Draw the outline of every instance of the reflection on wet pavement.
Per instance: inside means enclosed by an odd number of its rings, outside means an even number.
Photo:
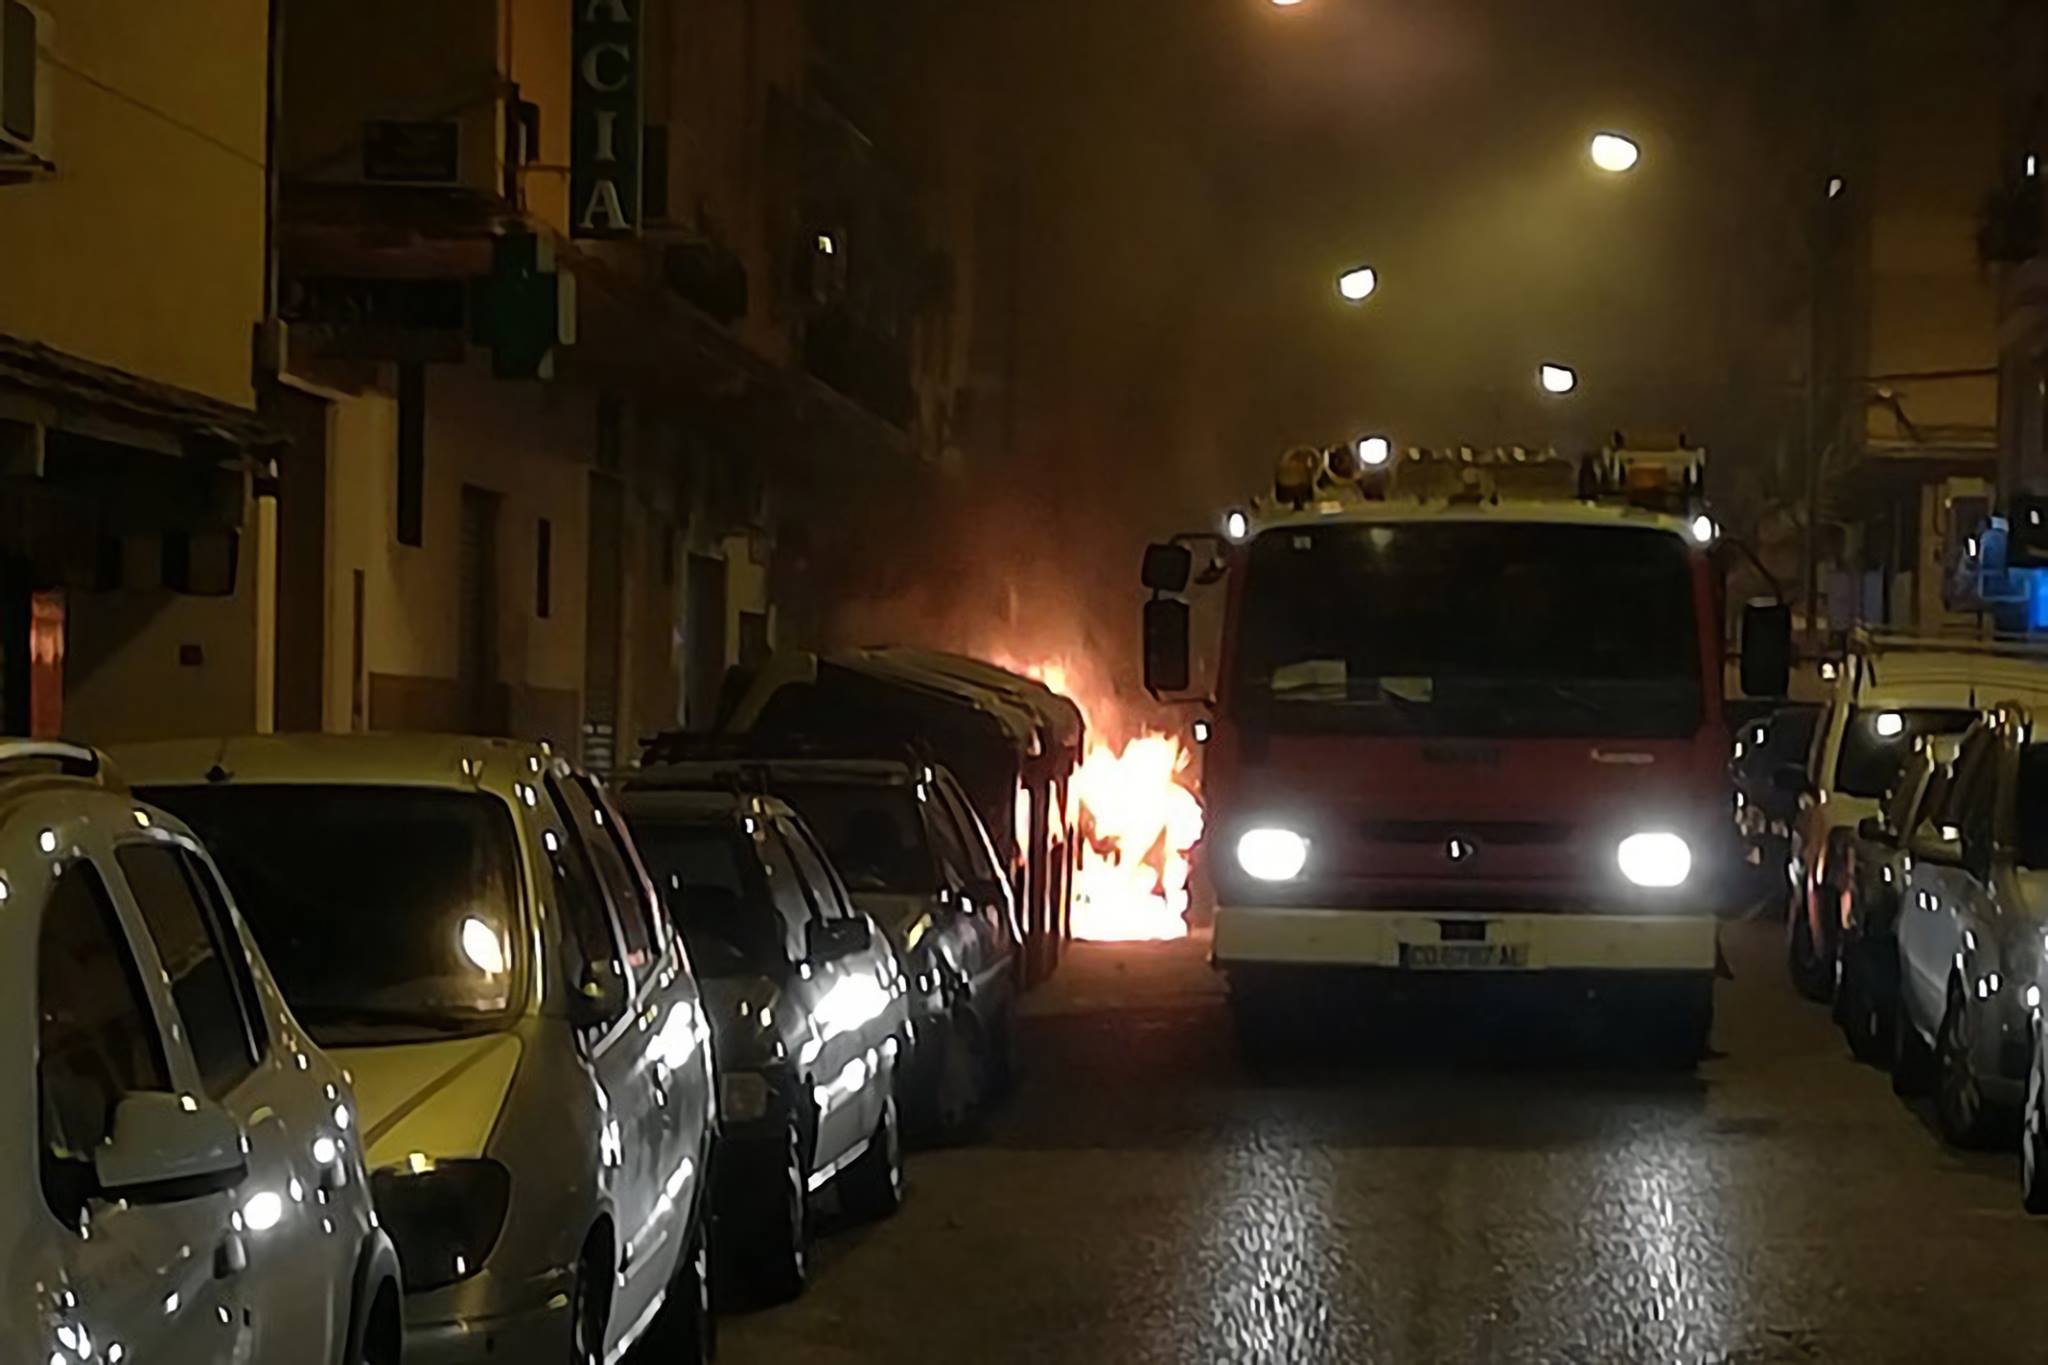
[[[1723,987],[1716,1059],[1685,1078],[1605,1061],[1578,1045],[1522,1037],[1476,1052],[1414,1028],[1256,1078],[1240,1066],[1218,985],[1201,962],[1201,944],[1081,949],[1031,1007],[1030,1075],[981,1145],[914,1156],[911,1203],[890,1224],[828,1231],[810,1294],[784,1309],[727,1320],[724,1359],[731,1362],[934,1360],[1015,1361],[1744,1361],[2019,1360],[2045,1357],[2035,1289],[2048,1273],[2048,1229],[2024,1218],[2006,1158],[1950,1154],[1875,1072],[1852,1065],[1823,1013],[1790,997],[1768,929],[1731,930],[1737,980]]]

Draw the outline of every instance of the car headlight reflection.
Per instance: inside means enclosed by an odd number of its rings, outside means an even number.
[[[1682,885],[1690,876],[1693,860],[1692,850],[1681,836],[1669,832],[1644,832],[1631,835],[1619,843],[1616,860],[1622,873],[1635,886],[1654,889],[1669,889]]]
[[[1284,828],[1269,827],[1251,829],[1241,836],[1237,845],[1238,861],[1245,873],[1257,880],[1269,882],[1286,882],[1297,878],[1305,868],[1309,851],[1308,841],[1298,833]]]

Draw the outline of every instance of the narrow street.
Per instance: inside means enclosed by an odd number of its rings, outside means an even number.
[[[2048,1229],[2020,1213],[2010,1157],[1946,1152],[1923,1115],[1893,1097],[1884,1075],[1852,1064],[1824,1012],[1791,995],[1771,927],[1731,925],[1714,1058],[1688,1078],[1596,1064],[1557,1049],[1490,1063],[1403,1050],[1362,1065],[1331,1060],[1267,1084],[1244,1073],[1201,942],[1145,947],[1081,946],[1028,1010],[1032,1073],[978,1146],[915,1156],[910,1204],[885,1227],[826,1226],[810,1291],[796,1305],[724,1319],[723,1358],[731,1365],[790,1360],[1159,1361],[1745,1361],[2017,1360],[2042,1358],[2034,1290],[2048,1270]]]

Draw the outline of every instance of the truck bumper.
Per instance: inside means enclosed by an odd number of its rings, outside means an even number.
[[[1217,966],[1341,966],[1416,970],[1459,969],[1517,973],[1553,971],[1712,972],[1718,964],[1718,925],[1710,914],[1675,911],[1669,914],[1535,913],[1385,909],[1374,910],[1220,906],[1216,915],[1212,955]]]

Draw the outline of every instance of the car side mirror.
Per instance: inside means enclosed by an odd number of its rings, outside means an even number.
[[[94,1154],[93,1167],[99,1197],[146,1203],[199,1198],[235,1189],[248,1175],[241,1127],[226,1110],[213,1102],[162,1092],[144,1092],[125,1096],[114,1108],[111,1138]]]
[[[613,962],[591,963],[570,1001],[571,1021],[578,1027],[584,1029],[606,1027],[616,1022],[624,1013],[628,1002],[628,985],[617,964]]]
[[[1858,837],[1864,840],[1877,843],[1891,843],[1891,834],[1880,816],[1872,815],[1863,817],[1858,823],[1857,828]]]
[[[1191,683],[1191,614],[1187,603],[1167,598],[1156,598],[1145,603],[1143,619],[1143,668],[1145,688],[1155,696],[1186,691]]]
[[[1781,697],[1788,694],[1792,667],[1792,616],[1790,606],[1782,602],[1755,600],[1744,605],[1740,639],[1741,661],[1741,681],[1744,693],[1751,697]]]
[[[870,922],[863,914],[811,920],[806,927],[806,947],[808,956],[814,961],[823,962],[837,960],[868,949],[873,941]]]
[[[1174,594],[1185,592],[1193,574],[1193,554],[1190,548],[1184,545],[1170,543],[1156,543],[1148,546],[1145,552],[1142,567],[1142,580],[1145,587],[1153,591]]]

